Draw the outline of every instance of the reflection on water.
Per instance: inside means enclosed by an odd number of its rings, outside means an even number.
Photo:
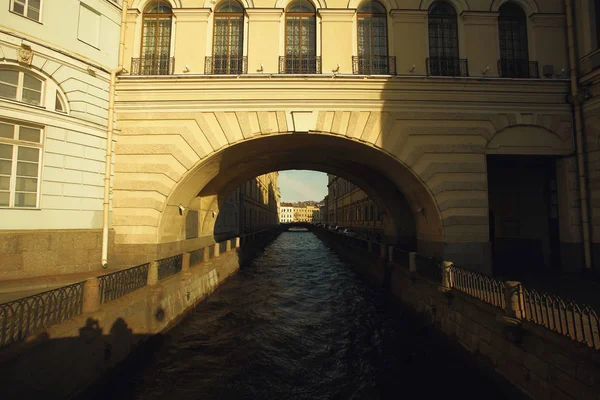
[[[102,393],[93,393],[104,398],[143,399],[397,399],[428,398],[439,394],[462,399],[505,399],[510,395],[501,393],[500,386],[480,376],[480,372],[448,350],[443,349],[439,339],[432,335],[410,314],[388,303],[382,292],[362,280],[312,233],[284,232],[249,265],[231,278],[205,302],[199,305],[190,317],[169,333],[164,344],[147,364],[122,376]]]

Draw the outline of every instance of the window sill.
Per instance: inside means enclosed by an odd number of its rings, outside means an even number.
[[[31,18],[26,16],[27,15],[20,14],[12,10],[9,10],[9,12],[20,17],[27,19],[30,21],[37,23],[40,25],[42,25],[44,24],[40,21],[42,20],[35,20]]]
[[[79,38],[78,37],[78,41],[87,45],[99,51],[101,50],[98,46],[87,42]]]
[[[20,101],[2,97],[0,97],[0,101],[5,101],[13,104],[20,105],[21,105],[34,108],[40,110],[52,111],[53,110],[48,110],[45,106],[41,105],[36,105]]]
[[[0,210],[22,210],[37,211],[41,211],[42,209],[38,207],[18,207],[14,207],[0,206]]]

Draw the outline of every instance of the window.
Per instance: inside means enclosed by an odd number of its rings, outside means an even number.
[[[385,7],[378,2],[374,1],[365,1],[358,9],[358,56],[353,65],[354,71],[360,74],[390,74],[392,70],[395,72],[395,58],[393,66],[391,63],[392,60],[388,59],[387,38],[387,17]]]
[[[530,66],[528,53],[527,20],[525,13],[517,4],[508,2],[500,7],[498,23],[499,31],[499,41],[500,53],[499,72],[502,77],[522,78],[526,78],[530,77]]]
[[[429,58],[427,61],[428,74],[436,76],[462,76],[458,48],[458,39],[457,16],[456,12],[451,4],[444,2],[436,2],[430,7],[428,18],[429,46]]]
[[[41,18],[41,0],[12,0],[12,5],[11,10],[16,13],[24,16],[35,21],[40,22]]]
[[[320,57],[316,57],[316,11],[313,5],[307,0],[296,0],[289,5],[286,11],[285,42],[285,56],[280,59],[280,72],[287,73],[320,73]]]
[[[172,11],[170,7],[166,2],[157,0],[151,0],[144,10],[143,17],[143,25],[141,55],[140,59],[134,61],[132,67],[132,74],[145,75],[166,75],[172,73],[174,62],[170,56],[172,17]]]
[[[22,71],[4,69],[0,71],[0,97],[35,105],[41,105],[42,93],[42,81],[34,76]]]
[[[600,48],[600,0],[594,0],[594,10],[596,37],[596,49]]]
[[[241,74],[246,72],[244,68],[246,64],[243,55],[243,33],[244,29],[243,8],[236,0],[223,0],[215,9],[214,39],[213,42],[213,58],[211,62],[207,62],[207,73],[222,74]]]
[[[43,137],[41,128],[14,124],[6,122],[0,122],[0,207],[31,208],[36,208],[38,204],[39,181],[42,141]]]
[[[67,112],[64,101],[63,100],[59,94],[57,92],[55,102],[55,111],[63,113],[65,113]]]
[[[78,39],[92,46],[97,48],[99,47],[100,27],[101,15],[90,7],[82,3],[79,10],[78,35]]]

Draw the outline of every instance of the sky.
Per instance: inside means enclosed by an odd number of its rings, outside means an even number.
[[[281,198],[281,202],[314,201],[321,201],[327,193],[327,174],[321,172],[305,170],[291,170],[287,171],[279,171],[278,183],[280,190]]]

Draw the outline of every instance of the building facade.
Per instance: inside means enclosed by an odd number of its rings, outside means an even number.
[[[441,257],[487,273],[512,273],[505,269],[593,270],[600,260],[599,176],[598,45],[598,3],[591,0],[488,0],[276,1],[131,0],[123,2],[126,16],[119,32],[121,5],[107,0],[65,0],[59,10],[47,1],[10,1],[1,13],[1,127],[0,213],[3,259],[10,260],[0,273],[6,278],[84,270],[98,265],[103,209],[104,162],[108,120],[110,73],[124,59],[125,71],[119,70],[115,97],[114,180],[109,179],[112,198],[110,263],[125,265],[163,257],[192,249],[214,238],[215,219],[232,191],[267,171],[308,167],[329,172],[359,186],[378,208],[385,240],[390,243],[415,242],[419,253]],[[240,193],[238,201],[251,207],[239,216],[238,229],[265,227],[278,215],[251,195]],[[329,198],[326,219],[337,218],[337,207],[332,215]],[[86,246],[83,252],[69,251],[75,246]],[[351,217],[361,216],[357,203]],[[196,228],[199,238],[187,238]]]
[[[101,268],[105,163],[106,153],[110,71],[117,66],[121,12],[119,4],[105,0],[63,0],[59,3],[39,0],[19,1],[4,1],[0,11],[0,257],[3,261],[0,270],[0,279],[26,278],[32,276],[89,271]]]
[[[281,203],[279,211],[280,212],[279,217],[279,222],[282,223],[289,223],[294,222],[294,205],[290,203]]]
[[[370,236],[383,235],[383,220],[379,209],[373,200],[371,200],[365,192],[352,183],[334,175],[328,174],[328,183],[327,208],[328,222],[335,226],[340,226],[353,229],[360,234],[366,234]]]

